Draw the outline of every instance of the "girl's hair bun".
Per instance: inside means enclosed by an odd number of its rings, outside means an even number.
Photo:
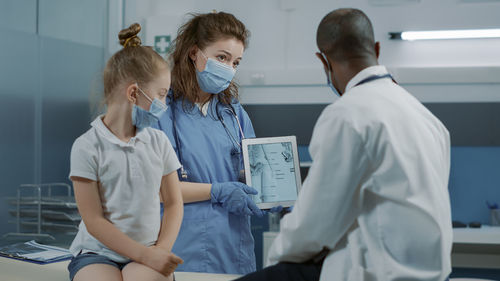
[[[137,34],[141,31],[141,27],[139,23],[135,23],[124,29],[119,32],[118,36],[120,44],[125,48],[127,47],[134,46],[141,46],[141,41]]]

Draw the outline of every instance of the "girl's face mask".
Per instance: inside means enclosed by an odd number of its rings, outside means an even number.
[[[201,71],[196,70],[197,79],[200,89],[206,93],[217,94],[227,89],[231,82],[235,74],[236,70],[233,68],[212,58],[208,58],[200,49],[200,53],[207,59],[206,65],[204,70],[200,72]]]
[[[134,104],[132,112],[132,121],[133,125],[140,129],[150,127],[154,124],[159,121],[160,117],[165,113],[167,109],[167,105],[162,102],[158,99],[154,98],[153,101],[147,94],[146,95],[142,89],[138,88],[141,93],[151,102],[151,105],[149,111],[147,111],[138,106]]]

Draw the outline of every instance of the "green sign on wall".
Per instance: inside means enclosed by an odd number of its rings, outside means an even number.
[[[160,36],[155,36],[154,44],[154,48],[156,52],[163,55],[168,53],[170,51],[171,43],[171,36],[169,35],[158,35]]]

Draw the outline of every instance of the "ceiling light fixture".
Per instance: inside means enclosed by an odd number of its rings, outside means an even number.
[[[409,41],[418,40],[426,40],[449,39],[467,39],[490,38],[500,38],[500,29],[472,29],[468,30],[451,30],[429,31],[415,31],[393,32],[389,32],[390,39],[409,40]]]

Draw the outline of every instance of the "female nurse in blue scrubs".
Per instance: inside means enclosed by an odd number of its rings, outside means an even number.
[[[220,12],[196,15],[181,27],[175,40],[172,54],[173,64],[171,90],[167,101],[169,108],[160,120],[159,127],[169,138],[183,167],[179,172],[179,178],[185,182],[182,191],[185,205],[182,226],[172,251],[184,259],[185,263],[178,267],[179,271],[243,274],[255,271],[254,241],[250,230],[250,215],[263,215],[251,199],[250,194],[256,194],[256,190],[240,182],[243,168],[241,142],[242,138],[254,138],[255,134],[249,117],[238,101],[238,87],[232,80],[247,44],[249,33],[243,24],[231,14]],[[190,185],[189,182],[206,183],[208,185]]]

